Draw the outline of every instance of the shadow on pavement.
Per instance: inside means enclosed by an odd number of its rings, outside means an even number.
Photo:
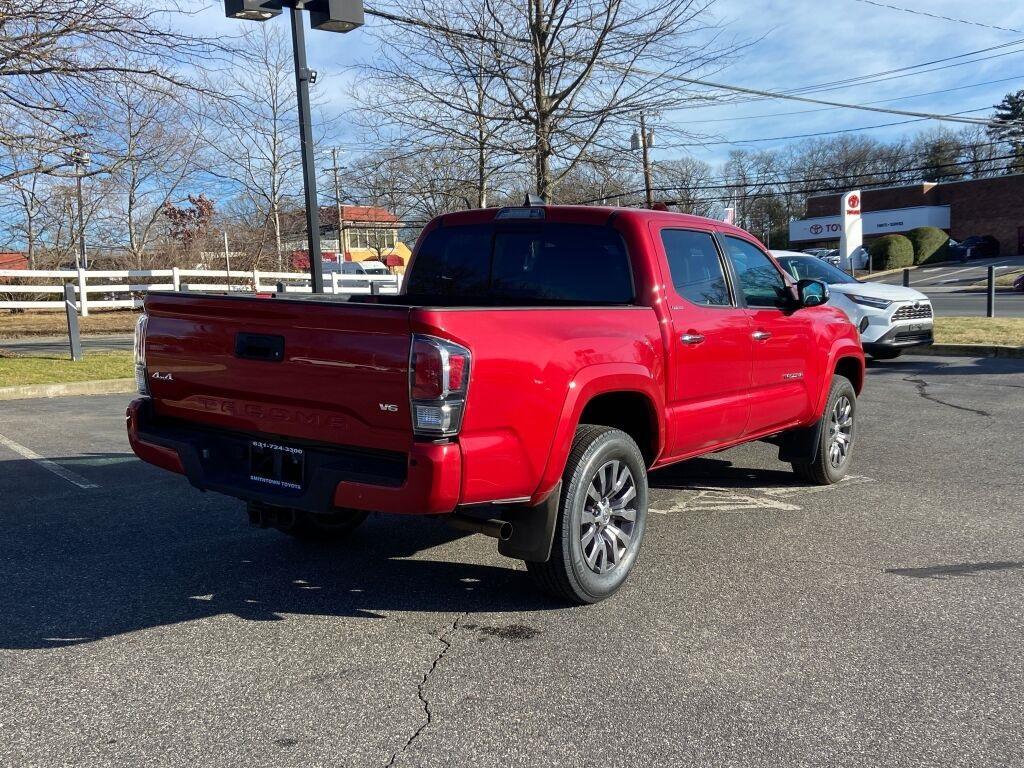
[[[0,648],[59,647],[227,613],[252,621],[279,621],[287,614],[374,618],[393,611],[442,612],[501,612],[557,609],[563,606],[538,592],[525,572],[516,569],[513,560],[503,567],[422,558],[423,551],[452,542],[464,536],[435,519],[374,515],[344,543],[323,546],[300,543],[276,531],[249,528],[241,501],[193,490],[186,482],[118,454],[57,459],[101,486],[95,491],[61,488],[61,503],[42,504],[32,498],[12,499],[2,491],[10,473],[45,473],[28,461],[0,461],[0,585]],[[471,546],[494,547],[493,541],[479,537]],[[46,483],[65,483],[55,476]]]
[[[788,487],[810,485],[797,478],[789,469],[758,469],[734,466],[731,461],[715,458],[698,458],[651,472],[649,476],[650,489],[675,490],[683,490],[710,486],[725,488],[755,488]]]
[[[949,358],[907,359],[903,357],[888,361],[880,361],[867,357],[867,366],[869,373],[905,373],[910,372],[928,376],[999,375],[1019,375],[1024,373],[1024,360],[1005,358],[972,358],[969,363],[964,363],[964,358]],[[913,355],[912,351],[907,353]]]
[[[913,578],[938,579],[954,576],[974,576],[987,571],[1015,570],[1024,568],[1024,562],[1004,561],[1002,562],[989,562],[967,563],[910,568],[900,568],[884,569],[883,573]]]

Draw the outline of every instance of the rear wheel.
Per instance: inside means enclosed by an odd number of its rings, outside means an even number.
[[[824,414],[818,424],[818,444],[814,459],[806,462],[792,462],[793,471],[801,478],[820,485],[830,485],[838,482],[846,476],[851,461],[856,435],[856,392],[851,382],[843,376],[836,375],[833,379]]]
[[[604,426],[583,425],[578,428],[565,470],[555,535],[550,559],[545,563],[527,562],[527,569],[542,588],[558,597],[577,604],[596,603],[612,595],[621,587],[636,561],[645,530],[648,498],[648,488],[645,462],[635,442],[624,432]]]

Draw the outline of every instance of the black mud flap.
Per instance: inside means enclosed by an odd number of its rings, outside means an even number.
[[[779,460],[783,462],[812,462],[816,457],[819,449],[820,429],[820,422],[810,427],[790,430],[781,434],[776,441],[779,448]]]
[[[498,547],[499,553],[507,557],[532,562],[547,562],[550,557],[561,497],[562,483],[560,480],[545,502],[533,507],[517,507],[506,511],[501,517],[513,524],[513,535],[506,541],[499,540]]]

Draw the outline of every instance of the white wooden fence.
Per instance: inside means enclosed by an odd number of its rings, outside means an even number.
[[[309,273],[252,271],[192,270],[175,268],[158,270],[0,270],[0,309],[64,310],[64,285],[73,283],[78,302],[79,315],[88,315],[91,308],[135,308],[141,306],[145,293],[152,291],[172,291],[265,293],[276,292],[280,283],[287,293],[311,293]],[[400,277],[389,275],[345,275],[330,273],[325,275],[325,292],[351,295],[396,294],[400,287]]]

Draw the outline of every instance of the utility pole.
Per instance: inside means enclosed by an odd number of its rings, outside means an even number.
[[[653,130],[649,131],[646,126],[645,115],[642,111],[639,117],[639,134],[635,130],[631,138],[631,150],[642,150],[642,159],[646,198],[646,207],[649,209],[653,208],[653,195],[651,169],[649,150],[654,144],[654,137]]]
[[[72,161],[75,166],[76,176],[78,248],[76,268],[88,269],[88,258],[85,240],[84,221],[84,211],[82,185],[82,179],[87,167],[91,160],[90,154],[75,147],[72,152]]]
[[[338,253],[339,263],[343,260],[346,247],[344,234],[343,215],[340,193],[339,171],[343,168],[338,164],[338,148],[331,149],[332,154],[333,164],[332,168],[334,185],[337,216],[338,248]]]
[[[642,142],[643,164],[645,182],[646,198],[646,204],[648,209],[653,208],[653,198],[651,168],[650,164],[649,149],[653,142],[653,131],[649,134],[646,128],[645,119],[645,115],[641,111],[640,118],[640,129]]]

